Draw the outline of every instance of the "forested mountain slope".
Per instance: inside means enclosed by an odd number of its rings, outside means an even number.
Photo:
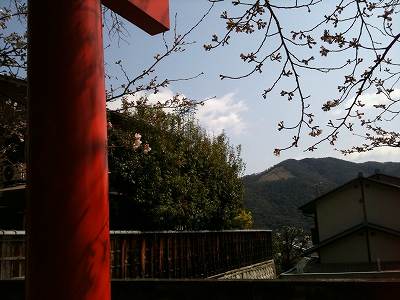
[[[255,228],[275,228],[285,225],[298,225],[308,227],[312,224],[311,220],[307,220],[298,209],[298,207],[320,195],[358,176],[361,171],[365,177],[371,175],[378,171],[383,174],[391,175],[400,177],[400,163],[389,162],[383,163],[374,162],[356,163],[333,158],[309,158],[300,160],[289,159],[282,162],[261,173],[249,175],[243,178],[245,189],[245,206],[252,211]]]

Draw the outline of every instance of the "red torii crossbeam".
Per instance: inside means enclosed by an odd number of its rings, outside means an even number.
[[[29,136],[28,149],[28,184],[26,297],[30,300],[91,300],[110,299],[110,262],[106,115],[103,50],[101,0],[29,0],[28,32],[29,36],[28,85]],[[105,0],[103,4],[152,35],[169,29],[168,0]]]
[[[102,3],[109,8],[148,33],[154,35],[169,30],[169,12],[168,14],[169,4],[167,0],[103,0]]]

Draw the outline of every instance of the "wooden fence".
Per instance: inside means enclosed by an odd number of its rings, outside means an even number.
[[[112,278],[203,278],[255,263],[267,260],[272,258],[271,231],[250,230],[248,231],[206,231],[184,232],[144,232],[132,233],[114,232],[111,236]]]
[[[268,260],[272,258],[272,251],[271,230],[233,230],[231,231],[173,231],[149,232],[127,231],[111,231],[111,270],[112,278],[117,279],[140,278],[204,278],[238,268]],[[24,277],[25,249],[24,232],[0,231],[0,279],[7,279]]]
[[[23,278],[25,273],[25,235],[24,231],[0,231],[0,279],[6,279]]]

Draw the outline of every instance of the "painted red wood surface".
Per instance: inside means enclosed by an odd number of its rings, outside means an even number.
[[[27,298],[36,300],[110,299],[108,195],[106,117],[101,8],[100,0],[63,0],[56,3],[52,0],[29,1],[29,46],[28,87],[29,108],[28,201]]]
[[[101,5],[101,0],[42,0],[29,2],[29,17],[28,22],[29,42],[28,79],[29,143],[28,156],[27,271],[26,289],[27,299],[44,300],[53,299],[110,300],[110,256],[108,194],[106,116]],[[110,8],[153,35],[168,29],[168,1],[160,0],[145,1],[135,0],[106,0]]]
[[[103,0],[102,3],[109,8],[118,14],[148,33],[153,35],[169,30],[169,1],[167,0]]]

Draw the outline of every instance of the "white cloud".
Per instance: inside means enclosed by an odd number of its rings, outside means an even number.
[[[361,95],[360,97],[360,101],[364,104],[365,104],[364,108],[374,108],[374,105],[385,104],[389,104],[392,102],[382,93],[378,94],[374,93],[376,94],[369,94]],[[394,99],[399,99],[400,97],[400,89],[395,89],[391,94],[391,98]],[[353,102],[354,98],[350,100]]]
[[[106,105],[107,109],[112,110],[116,110],[121,108],[121,100],[119,99],[116,100],[111,102],[107,102]]]
[[[199,121],[200,125],[206,129],[210,133],[218,134],[225,130],[229,131],[234,134],[240,134],[245,130],[246,125],[241,116],[241,113],[247,110],[247,106],[243,102],[235,99],[235,93],[229,93],[217,98],[211,99],[205,102],[203,106],[199,106],[195,116]],[[156,94],[147,94],[148,104],[156,104],[158,101],[162,103],[176,95],[170,88],[163,88]],[[110,103],[107,103],[107,107],[113,110],[121,108],[121,100],[119,99]],[[134,101],[139,100],[141,96],[146,96],[146,92],[138,92],[133,96],[129,96],[127,100]],[[183,97],[186,95],[180,95]]]
[[[384,104],[387,105],[391,103],[391,101],[382,93],[378,94],[374,93],[368,93],[360,96],[359,99],[365,106],[360,109],[364,111],[367,110],[375,109],[374,105]],[[333,109],[331,110],[331,114],[335,116],[339,116],[343,114],[344,113],[344,109],[350,107],[354,100],[354,97],[349,99],[344,103],[344,105],[339,108]],[[391,99],[396,100],[400,99],[400,89],[394,89],[394,90],[391,94]],[[374,113],[378,113],[378,110],[375,110]],[[356,110],[359,108],[354,108],[352,109]]]
[[[362,109],[364,110],[367,109],[375,109],[374,105],[384,104],[387,105],[391,103],[391,99],[390,101],[383,93],[378,94],[367,93],[369,94],[364,94],[359,97],[360,102],[365,105]],[[394,100],[400,99],[400,89],[394,89],[394,90],[391,94],[391,98]],[[352,98],[347,101],[345,106],[346,108],[350,106],[353,102],[355,98]]]
[[[210,132],[218,134],[225,130],[231,131],[233,133],[239,135],[246,129],[246,125],[241,116],[241,113],[247,110],[247,106],[243,102],[235,99],[235,93],[229,93],[221,97],[209,100],[205,102],[204,106],[199,107],[196,115],[199,120],[200,124]]]
[[[152,93],[147,95],[148,103],[149,104],[157,104],[158,102],[163,103],[168,100],[173,98],[175,94],[174,95],[173,91],[168,88],[161,88],[157,94]],[[145,95],[144,91],[143,93],[138,93],[134,96],[137,101],[140,97]]]
[[[384,147],[380,148],[375,148],[374,150],[366,152],[360,153],[354,153],[347,156],[345,158],[352,161],[357,162],[375,161],[382,162],[386,162],[390,161],[395,162],[399,162],[400,160],[400,149],[396,148]]]

